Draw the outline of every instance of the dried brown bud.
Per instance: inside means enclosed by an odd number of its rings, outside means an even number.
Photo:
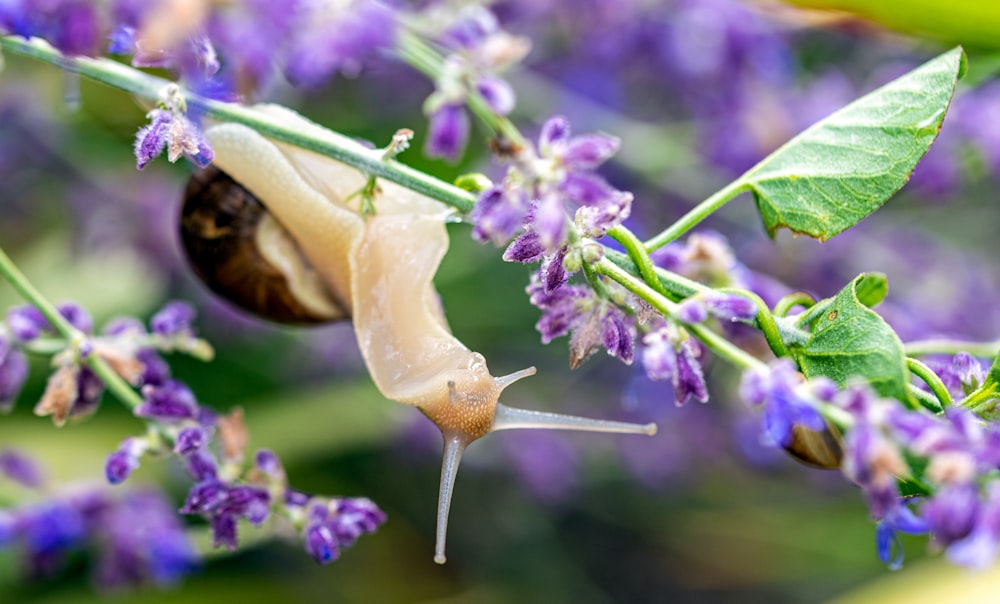
[[[249,434],[244,422],[244,414],[241,407],[234,407],[228,415],[220,416],[217,420],[220,441],[222,445],[224,458],[228,462],[241,462],[244,458],[249,438]]]
[[[34,413],[39,416],[52,415],[53,423],[57,426],[64,425],[72,409],[73,404],[77,397],[78,391],[78,382],[79,368],[76,364],[61,365],[49,378],[45,391],[34,409]]]

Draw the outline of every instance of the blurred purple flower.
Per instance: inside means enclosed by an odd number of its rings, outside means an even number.
[[[168,380],[161,385],[143,387],[144,402],[134,411],[137,416],[165,422],[174,422],[185,420],[196,419],[198,414],[198,404],[189,388],[181,382],[174,380]]]
[[[0,475],[21,485],[29,488],[36,489],[44,485],[45,481],[45,475],[40,465],[31,457],[13,449],[0,450]]]
[[[443,104],[431,113],[430,118],[429,130],[424,151],[428,156],[444,158],[452,162],[457,161],[467,143],[470,127],[469,118],[463,107],[457,104]]]
[[[319,564],[326,564],[338,558],[341,550],[350,546],[363,534],[374,532],[386,519],[385,514],[371,501],[365,498],[345,498],[326,501],[322,500],[314,500],[308,504],[307,515],[308,520],[304,532],[306,550]]]
[[[27,360],[22,352],[17,348],[13,347],[11,342],[0,334],[0,413],[12,409],[27,377],[29,370]]]
[[[740,397],[751,406],[763,408],[765,429],[773,442],[781,446],[789,446],[793,438],[793,427],[799,425],[814,431],[823,431],[826,427],[825,421],[817,409],[815,392],[797,371],[793,362],[788,359],[780,359],[770,365],[767,369],[746,371],[740,383]],[[820,387],[827,392],[824,385]]]
[[[897,501],[896,505],[892,506],[889,512],[879,520],[876,529],[876,542],[879,559],[893,570],[898,570],[902,565],[904,553],[897,533],[916,534],[925,534],[928,530],[927,523],[916,515],[909,507]]]
[[[10,308],[7,313],[6,322],[12,333],[17,339],[23,342],[27,342],[39,337],[42,333],[51,329],[50,325],[39,309],[29,305],[21,305]]]

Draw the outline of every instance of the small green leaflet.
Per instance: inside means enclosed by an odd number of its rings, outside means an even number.
[[[907,388],[909,376],[903,344],[894,331],[879,315],[866,306],[865,302],[872,304],[883,296],[886,289],[884,275],[873,273],[859,275],[833,298],[820,303],[796,322],[796,327],[809,332],[810,336],[804,344],[789,346],[790,350],[806,377],[827,376],[843,387],[852,377],[860,377],[867,381],[878,394],[904,401],[911,400]],[[859,300],[859,292],[865,296],[865,301]]]
[[[982,416],[992,419],[998,419],[998,412],[996,400],[1000,398],[1000,351],[995,356],[984,382],[976,390],[968,394],[967,398],[963,400],[961,404],[976,411]]]
[[[755,166],[736,182],[752,192],[768,233],[773,236],[780,226],[824,241],[853,226],[877,209],[904,184],[937,135],[964,66],[964,55],[961,48],[955,48],[850,104],[804,131]]]

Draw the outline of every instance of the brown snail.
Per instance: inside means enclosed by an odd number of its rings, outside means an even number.
[[[459,462],[466,445],[492,431],[519,428],[552,428],[605,432],[655,434],[656,426],[592,419],[511,408],[497,402],[501,392],[513,382],[535,373],[533,367],[502,377],[492,377],[482,355],[470,350],[452,335],[431,281],[449,245],[445,224],[453,211],[443,204],[390,182],[381,182],[374,215],[362,216],[355,193],[365,185],[366,177],[350,166],[305,150],[269,140],[247,126],[226,123],[211,127],[206,134],[214,150],[216,171],[195,175],[189,185],[181,226],[184,243],[198,274],[214,290],[253,312],[288,322],[310,322],[351,318],[358,344],[376,387],[387,398],[416,407],[439,427],[445,440],[438,508],[435,561],[443,564],[449,506]],[[358,143],[327,130],[280,106],[259,106],[257,110],[309,134],[377,155]],[[262,268],[260,275],[244,269],[246,264]],[[260,234],[275,226],[279,232]]]
[[[806,465],[821,469],[839,469],[843,458],[843,449],[839,432],[833,427],[828,424],[825,430],[817,431],[798,425],[792,426],[792,441],[784,447],[785,451],[796,460]]]

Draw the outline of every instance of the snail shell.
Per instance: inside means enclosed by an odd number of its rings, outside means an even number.
[[[784,447],[787,453],[799,462],[809,466],[821,469],[839,469],[843,458],[843,450],[839,432],[833,427],[828,424],[826,429],[822,431],[815,431],[795,424],[792,429],[792,442]]]
[[[181,240],[190,264],[198,278],[215,293],[239,307],[260,317],[281,323],[310,324],[349,318],[349,313],[332,296],[290,235],[274,218],[253,194],[221,170],[211,166],[191,176],[186,188],[180,223]]]

